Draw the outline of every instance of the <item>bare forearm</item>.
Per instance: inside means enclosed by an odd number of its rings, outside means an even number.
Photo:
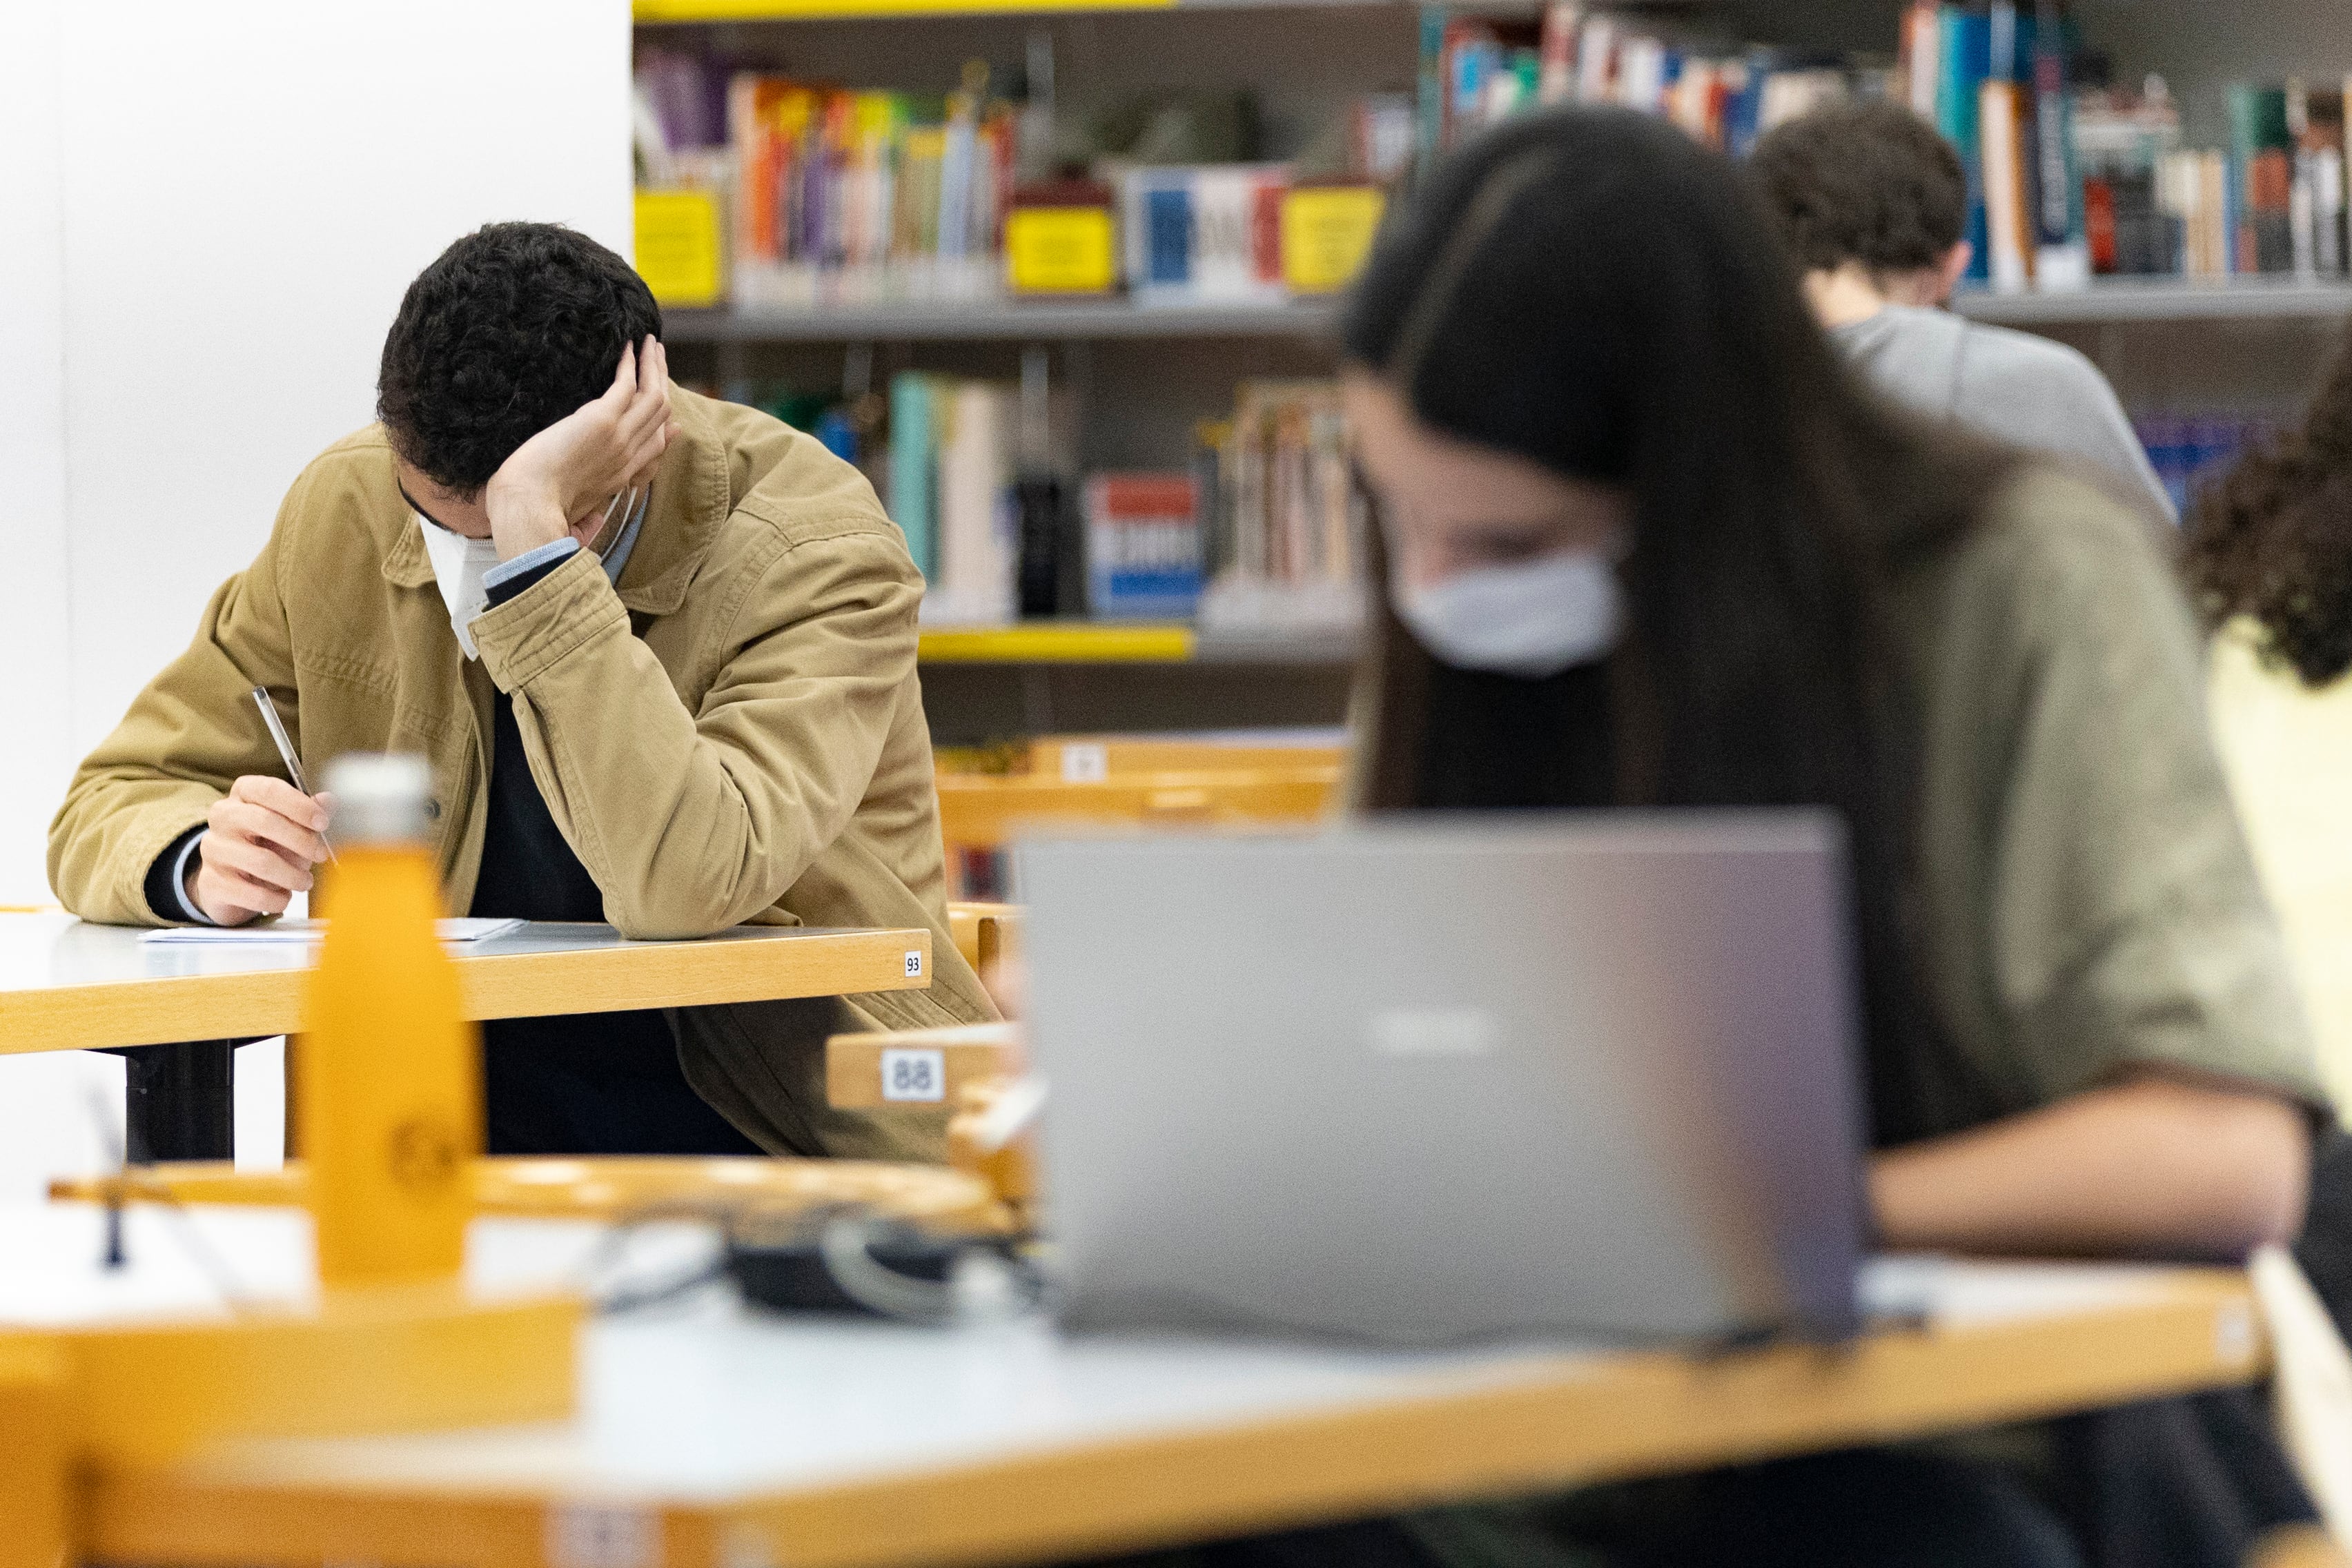
[[[1974,1131],[1883,1153],[1874,1160],[1870,1184],[1883,1246],[1893,1247],[2032,1255],[2239,1256],[2261,1242],[2289,1240],[2300,1227],[2307,1182],[2310,1136],[2302,1109],[2261,1093],[2151,1077],[2102,1089]]]

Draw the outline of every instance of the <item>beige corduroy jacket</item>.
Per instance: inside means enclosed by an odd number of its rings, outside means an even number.
[[[79,771],[49,833],[50,881],[66,906],[96,921],[163,923],[143,891],[150,867],[243,774],[281,771],[247,694],[258,684],[276,697],[312,780],[336,754],[353,750],[418,752],[432,764],[439,868],[450,909],[468,908],[482,856],[494,689],[510,693],[533,775],[559,827],[603,892],[607,919],[632,938],[690,938],[744,922],[931,929],[934,936],[930,990],[680,1009],[670,1014],[688,1081],[748,1135],[772,1152],[934,1158],[942,1123],[897,1110],[885,1119],[826,1108],[821,1042],[832,1031],[975,1022],[995,1013],[949,938],[931,753],[915,666],[921,577],[865,478],[814,441],[761,413],[678,391],[673,403],[681,431],[663,458],[640,533],[616,585],[587,551],[472,624],[480,660],[464,658],[380,426],[344,438],[311,463],[291,488],[259,557],[214,594],[191,647],[155,679]]]

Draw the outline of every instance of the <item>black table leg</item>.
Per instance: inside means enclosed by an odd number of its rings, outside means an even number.
[[[124,1048],[119,1052],[126,1061],[126,1159],[132,1164],[180,1160],[226,1160],[234,1155],[234,1050],[243,1041],[222,1039]]]

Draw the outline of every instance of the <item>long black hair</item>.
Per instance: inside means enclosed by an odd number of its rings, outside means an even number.
[[[1624,565],[1629,634],[1608,661],[1538,682],[1459,670],[1434,661],[1399,624],[1376,582],[1362,805],[1370,810],[1591,805],[1828,805],[1849,826],[1876,1139],[1889,1143],[1947,1130],[1923,1124],[1924,1073],[1955,1070],[1925,991],[1914,923],[1915,730],[1889,631],[1893,582],[1906,560],[1964,531],[2011,460],[1997,449],[1931,431],[1859,390],[1807,311],[1791,265],[1741,174],[1668,125],[1627,111],[1570,110],[1533,116],[1493,132],[1444,164],[1386,228],[1343,319],[1348,359],[1394,385],[1422,421],[1458,438],[1524,456],[1573,478],[1622,486],[1633,499],[1635,539]]]

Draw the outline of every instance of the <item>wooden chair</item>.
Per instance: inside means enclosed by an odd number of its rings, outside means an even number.
[[[1239,731],[1195,736],[1045,736],[1026,743],[943,758],[937,782],[951,887],[960,897],[999,892],[1005,887],[998,855],[1013,833],[1025,826],[1077,823],[1132,826],[1229,825],[1276,826],[1312,824],[1330,809],[1345,768],[1345,748],[1336,734],[1278,732],[1261,737]]]
[[[999,902],[953,901],[948,907],[950,935],[960,953],[977,973],[1002,1012],[1011,1017],[1016,1009],[1008,1005],[1017,985],[1000,985],[1007,963],[1017,956],[1022,911],[1018,905]]]
[[[1331,805],[1342,772],[1337,763],[1303,766],[1139,773],[1080,784],[1037,776],[944,775],[938,782],[943,838],[951,845],[995,847],[1003,844],[1017,827],[1038,824],[1085,823],[1138,826],[1218,824],[1301,825],[1318,820]]]
[[[1072,784],[1055,777],[942,774],[937,781],[943,843],[954,897],[999,892],[1006,888],[998,856],[1015,833],[1024,828],[1078,824],[1134,827],[1304,826],[1325,817],[1337,798],[1342,769],[1337,764],[1213,771],[1151,773]]]
[[[947,1133],[950,1164],[985,1184],[1018,1224],[1024,1223],[1038,1194],[1034,1106],[1017,1103],[1035,1081],[1023,1079],[1024,1060],[1017,1025],[1004,1023],[919,1030],[844,1034],[827,1039],[827,1103],[839,1110],[951,1110]]]

